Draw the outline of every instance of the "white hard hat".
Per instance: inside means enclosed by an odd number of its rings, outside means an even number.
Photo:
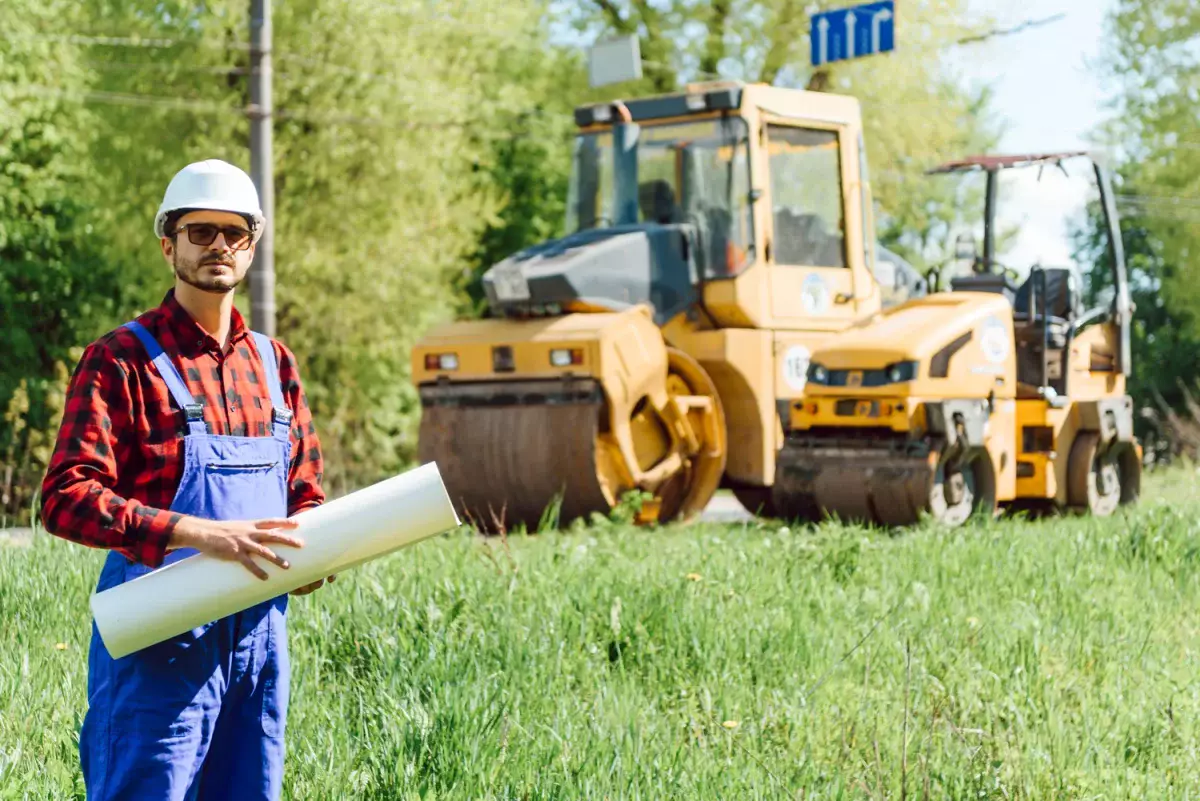
[[[265,221],[256,188],[250,177],[240,168],[219,159],[209,159],[184,166],[171,180],[155,218],[155,232],[158,237],[168,236],[165,230],[166,218],[173,212],[188,210],[208,210],[232,212],[250,217],[254,243],[262,236]]]

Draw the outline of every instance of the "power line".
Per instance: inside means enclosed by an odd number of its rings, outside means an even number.
[[[189,72],[228,75],[248,75],[250,71],[248,67],[232,65],[194,65],[175,63],[145,62],[116,62],[97,59],[90,59],[85,62],[90,68],[99,70],[132,72],[140,69],[173,72]],[[277,77],[284,77],[282,73],[273,73]]]
[[[74,34],[22,34],[18,36],[6,33],[4,38],[13,39],[24,39],[67,42],[73,44],[119,47],[171,48],[183,45],[196,46],[217,49],[229,49],[249,52],[250,44],[241,42],[221,42],[210,39],[197,39],[144,38],[136,36],[124,36],[120,37]]]
[[[243,43],[225,43],[208,40],[100,36],[72,34],[26,34],[16,35],[4,33],[0,38],[60,41],[74,44],[119,47],[171,48],[183,45],[204,47],[214,49],[229,49],[250,52],[250,45]],[[325,69],[340,75],[387,83],[391,85],[413,87],[421,84],[414,80],[401,81],[395,74],[372,72],[330,63],[301,54],[280,53],[273,53],[274,60]],[[206,71],[207,67],[185,66],[180,69]],[[239,74],[246,74],[248,69],[236,67],[229,71],[242,70]]]
[[[1068,15],[1064,12],[1039,20],[1029,19],[1009,28],[995,29],[987,32],[954,41],[954,45],[962,45],[974,43],[997,37],[1012,35],[1030,28],[1043,26],[1061,20]]]
[[[218,102],[106,91],[90,90],[70,91],[42,85],[30,84],[17,90],[16,95],[56,97],[100,104],[157,108],[198,113],[226,115],[253,115],[259,110],[252,104],[240,107]],[[329,125],[345,125],[407,131],[419,129],[460,129],[478,124],[479,122],[450,120],[424,121],[417,120],[397,121],[347,114],[275,109],[272,113],[273,118]]]

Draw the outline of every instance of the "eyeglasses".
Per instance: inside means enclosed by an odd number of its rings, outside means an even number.
[[[226,245],[232,249],[240,251],[248,249],[252,242],[252,233],[244,228],[232,226],[225,227],[207,223],[193,223],[180,226],[176,229],[176,234],[186,229],[188,239],[193,245],[208,246],[215,241],[218,233],[223,234]]]

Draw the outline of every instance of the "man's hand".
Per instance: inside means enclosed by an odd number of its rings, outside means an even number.
[[[290,594],[294,596],[299,596],[306,595],[318,589],[325,584],[326,580],[322,579],[292,591]],[[336,574],[328,577],[328,582],[333,583],[336,578]]]
[[[167,547],[173,549],[189,547],[223,560],[240,562],[256,577],[266,580],[269,574],[253,560],[256,555],[285,569],[289,567],[288,561],[267,547],[266,543],[275,543],[300,548],[304,544],[300,537],[285,532],[298,526],[295,520],[273,518],[250,521],[215,521],[185,515],[176,526]]]

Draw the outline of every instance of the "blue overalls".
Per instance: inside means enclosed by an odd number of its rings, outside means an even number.
[[[187,801],[278,799],[281,792],[289,682],[285,595],[116,660],[110,658],[94,624],[89,651],[88,708],[80,733],[80,758],[89,801]],[[289,436],[291,414],[284,402],[270,339],[256,332],[253,337],[264,364],[274,415],[270,437],[209,436],[200,410],[168,355],[137,321],[126,324],[139,337],[187,419],[183,475],[170,510],[213,520],[248,520],[287,516],[287,478],[291,447]],[[99,577],[98,592],[150,571],[111,550]],[[164,565],[197,553],[193,548],[170,551]]]

